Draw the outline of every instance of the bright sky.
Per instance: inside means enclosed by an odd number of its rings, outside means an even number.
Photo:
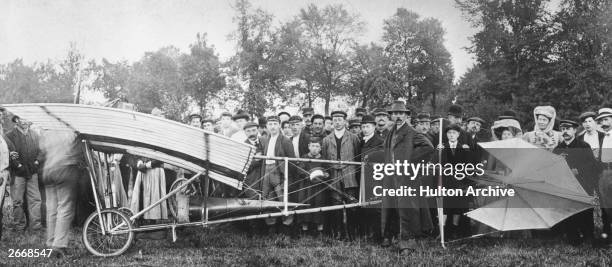
[[[232,20],[234,15],[233,0],[79,0],[0,0],[0,63],[6,63],[21,57],[25,62],[44,61],[49,58],[56,60],[65,57],[70,42],[75,42],[78,48],[87,58],[136,61],[147,51],[154,51],[164,46],[173,45],[186,52],[189,44],[195,41],[196,32],[206,32],[210,43],[214,45],[222,59],[227,59],[235,52],[235,44],[227,38],[236,27]],[[275,0],[250,0],[254,7],[260,7],[274,14],[277,20],[286,20],[297,14],[300,9],[313,2],[320,6],[331,4],[343,4],[348,10],[360,14],[367,26],[360,41],[365,42],[381,42],[383,20],[392,16],[400,6],[416,12],[425,17],[433,17],[440,20],[447,32],[445,45],[451,54],[457,80],[474,62],[474,58],[463,49],[470,45],[469,38],[475,31],[463,18],[461,12],[455,8],[453,0]]]

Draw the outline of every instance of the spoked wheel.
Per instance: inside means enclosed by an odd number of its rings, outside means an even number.
[[[134,214],[131,209],[130,209],[126,207],[121,207],[117,209],[122,212],[129,218],[134,215]]]
[[[97,212],[92,213],[87,219],[84,225],[83,232],[83,240],[86,247],[93,255],[106,257],[120,255],[123,253],[129,248],[133,241],[134,235],[131,224],[128,217],[122,212],[117,210],[103,210],[100,217]],[[102,228],[104,227],[104,233],[103,235]]]
[[[177,193],[169,198],[168,199],[168,204],[171,215],[175,218],[178,219],[178,208],[177,197],[176,199]],[[190,184],[182,190],[179,193],[187,195],[191,195],[195,193],[196,191],[196,187],[192,184]],[[170,190],[171,191],[175,189],[184,184],[187,180],[188,179],[183,178],[179,178],[171,185]]]

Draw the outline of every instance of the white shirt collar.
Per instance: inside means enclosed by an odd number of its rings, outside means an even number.
[[[363,140],[367,142],[369,140],[374,136],[374,133],[371,134],[367,136],[365,136],[364,135]]]
[[[346,129],[346,128],[341,129],[343,130],[337,131],[339,130],[334,130],[334,133],[337,139],[338,138],[343,137],[344,133],[345,135]]]

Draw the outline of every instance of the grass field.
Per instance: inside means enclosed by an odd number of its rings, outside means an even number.
[[[596,249],[587,244],[577,247],[568,246],[559,240],[479,238],[449,244],[447,249],[442,249],[435,239],[419,241],[421,249],[409,255],[401,255],[391,249],[382,248],[376,244],[361,241],[345,242],[330,239],[306,236],[295,239],[282,235],[249,237],[244,233],[227,226],[206,229],[198,228],[189,228],[182,232],[179,241],[173,243],[169,236],[164,240],[151,240],[137,239],[131,248],[123,256],[108,258],[101,258],[90,255],[80,241],[79,230],[74,229],[71,255],[63,259],[45,258],[8,258],[8,249],[44,248],[43,232],[36,234],[26,233],[6,232],[0,244],[0,264],[5,265],[28,265],[123,266],[127,265],[144,266],[293,266],[299,265],[316,266],[370,266],[459,265],[514,266],[518,265],[587,266],[610,266],[612,262],[612,249]]]

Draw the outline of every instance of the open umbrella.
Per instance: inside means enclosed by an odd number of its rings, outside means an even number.
[[[576,179],[563,157],[537,147],[518,138],[508,140],[479,143],[486,151],[510,169],[510,174],[506,176],[489,173],[472,179],[481,184],[509,186],[515,189],[515,196],[501,198],[467,213],[466,215],[497,230],[503,231],[529,229],[548,229],[570,216],[594,206],[594,198],[588,195]]]

